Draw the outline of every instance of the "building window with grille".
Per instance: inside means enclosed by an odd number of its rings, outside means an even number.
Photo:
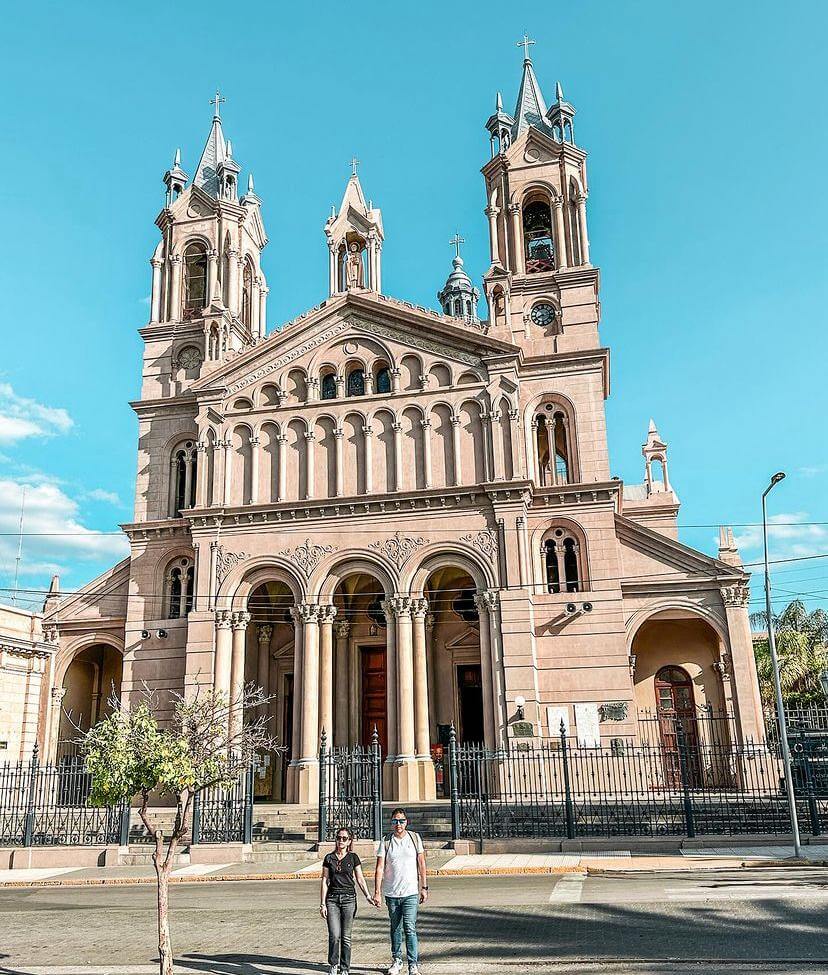
[[[573,532],[563,527],[555,527],[543,543],[542,552],[545,564],[546,588],[549,593],[574,593],[582,591],[586,588],[584,574],[582,570],[582,554],[580,541]]]

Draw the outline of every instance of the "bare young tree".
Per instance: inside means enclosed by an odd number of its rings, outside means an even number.
[[[167,695],[163,707],[157,693],[145,687],[142,698],[127,710],[115,696],[111,701],[112,713],[86,732],[81,741],[91,782],[90,803],[107,807],[139,799],[139,817],[155,843],[152,857],[157,879],[158,944],[161,975],[173,975],[173,957],[169,920],[169,880],[177,851],[190,826],[194,796],[210,786],[231,787],[249,767],[258,751],[275,749],[276,743],[267,730],[266,704],[270,700],[258,686],[248,685],[233,699],[211,690],[187,698],[177,694]],[[170,796],[176,803],[174,826],[167,834],[152,819],[149,806],[152,796]],[[246,723],[241,716],[252,716]]]

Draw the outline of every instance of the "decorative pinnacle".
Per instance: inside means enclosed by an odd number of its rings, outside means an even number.
[[[214,105],[214,119],[220,120],[220,112],[219,108],[220,104],[226,102],[226,98],[220,95],[220,91],[217,88],[214,98],[209,101]]]
[[[496,94],[496,113],[499,113],[503,111],[502,95],[499,90]]]
[[[352,176],[355,177],[357,176],[357,171],[360,161],[357,157],[352,157],[351,161],[352,171]]]
[[[524,61],[531,61],[529,54],[529,47],[536,43],[532,38],[531,40],[526,32],[525,32],[522,40],[516,42],[516,46],[524,48]]]
[[[248,179],[248,183],[247,190],[248,194],[255,194],[254,185],[254,181],[253,174],[249,172]]]
[[[226,146],[226,154],[228,158],[232,158],[233,154],[232,147],[232,141],[228,139]]]
[[[181,156],[180,148],[177,148],[175,152],[174,157],[173,168],[180,168],[180,164]]]
[[[466,242],[459,234],[460,233],[455,233],[454,237],[449,241],[449,244],[455,247],[456,257],[459,258],[460,256],[460,245]]]
[[[561,84],[558,80],[556,83],[556,98],[559,103],[563,102],[564,98]]]

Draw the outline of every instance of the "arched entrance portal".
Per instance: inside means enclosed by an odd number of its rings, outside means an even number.
[[[481,660],[480,624],[474,581],[465,570],[451,565],[433,571],[426,581],[425,590],[429,611],[426,621],[432,741],[447,746],[450,726],[454,723],[459,742],[484,742],[484,696]]]
[[[383,755],[389,755],[389,719],[388,696],[390,688],[387,640],[388,624],[384,604],[386,596],[382,583],[369,573],[359,572],[348,575],[339,582],[333,594],[335,647],[333,664],[334,682],[332,697],[332,727],[326,729],[336,745],[369,745],[376,726]]]
[[[113,701],[120,698],[123,667],[123,660],[120,652],[108,644],[95,644],[79,652],[74,656],[66,670],[62,685],[63,690],[56,757],[77,753],[77,737],[113,711]]]
[[[270,734],[277,739],[279,750],[262,756],[255,784],[256,799],[286,802],[288,798],[287,771],[295,737],[294,718],[294,624],[291,612],[294,605],[294,597],[289,587],[282,581],[267,581],[251,591],[247,604],[250,620],[247,628],[244,669],[245,683],[259,686],[271,699],[265,708]]]

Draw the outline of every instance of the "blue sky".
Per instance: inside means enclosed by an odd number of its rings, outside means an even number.
[[[180,145],[184,167],[192,174],[211,121],[209,99],[217,86],[226,95],[225,130],[245,171],[253,170],[270,239],[265,255],[271,328],[320,300],[326,284],[327,260],[322,227],[332,202],[339,201],[355,153],[365,191],[384,211],[383,287],[389,294],[431,305],[450,268],[449,238],[458,228],[466,238],[466,267],[479,281],[488,258],[481,167],[489,156],[485,123],[499,88],[509,110],[516,96],[522,57],[514,42],[528,29],[538,78],[549,100],[558,78],[577,109],[576,140],[589,151],[591,256],[602,273],[602,341],[612,349],[612,394],[607,406],[613,473],[633,482],[642,480],[641,447],[651,415],[670,446],[670,475],[682,500],[682,539],[714,553],[716,523],[756,524],[761,491],[776,468],[789,472],[771,504],[780,526],[772,538],[775,558],[828,554],[826,396],[825,155],[825,3],[590,1],[566,5],[470,3],[248,3],[231,9],[210,0],[169,5],[151,0],[141,4],[31,4],[17,8],[0,41],[0,82],[4,97],[4,179],[0,185],[4,229],[0,278],[4,299],[0,407],[0,586],[12,585],[20,491],[27,487],[27,532],[24,545],[22,584],[41,589],[58,568],[65,588],[76,588],[124,554],[123,540],[109,533],[130,517],[137,423],[127,403],[139,393],[140,343],[135,330],[146,323],[155,216],[163,204],[162,175]],[[780,565],[776,595],[813,592],[812,605],[828,605],[828,558]],[[746,561],[760,556],[756,528],[736,528]]]

